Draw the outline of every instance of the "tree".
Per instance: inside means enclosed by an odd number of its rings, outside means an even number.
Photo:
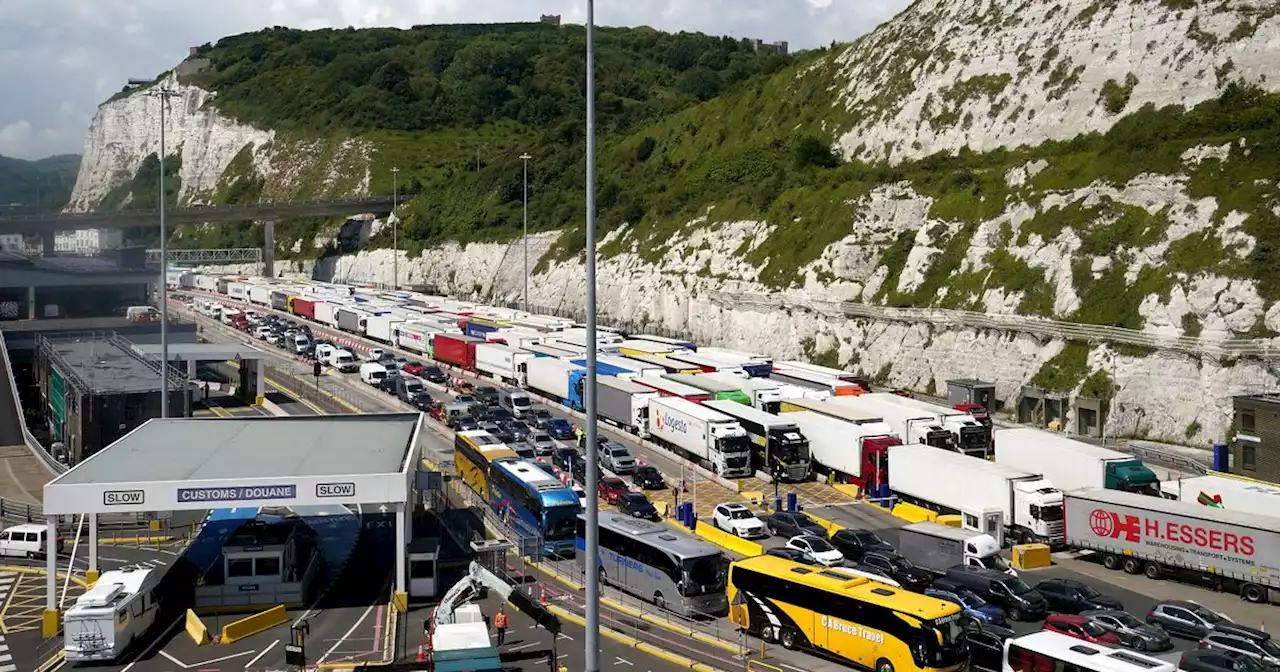
[[[721,84],[720,76],[714,71],[706,67],[698,66],[687,71],[680,80],[680,90],[700,101],[706,101],[718,95]]]
[[[806,135],[797,138],[793,146],[794,163],[797,168],[804,168],[810,166],[815,166],[825,168],[833,168],[840,163],[826,143],[813,136]]]

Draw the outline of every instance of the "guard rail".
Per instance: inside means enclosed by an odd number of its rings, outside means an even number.
[[[278,207],[282,208],[308,206],[336,206],[369,204],[384,205],[392,202],[392,197],[378,196],[370,196],[318,201],[263,201],[251,203],[209,205],[167,209],[167,214],[186,211],[204,211],[213,212],[251,210]],[[29,214],[0,217],[0,223],[51,219],[72,222],[78,219],[100,218],[103,214],[99,212],[78,212],[76,213],[65,213],[52,217],[48,214]],[[110,214],[123,217],[159,214],[159,208],[124,210]]]

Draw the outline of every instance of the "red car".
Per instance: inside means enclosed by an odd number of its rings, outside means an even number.
[[[1046,618],[1042,630],[1054,632],[1092,643],[1121,646],[1122,642],[1117,634],[1103,627],[1089,618],[1083,616],[1060,614],[1051,614]]]
[[[401,367],[401,371],[409,375],[417,376],[421,374],[426,368],[423,363],[416,361],[410,361]]]
[[[629,492],[629,488],[625,482],[621,478],[613,477],[607,477],[600,480],[598,484],[598,494],[605,499],[608,504],[616,505],[623,494]]]

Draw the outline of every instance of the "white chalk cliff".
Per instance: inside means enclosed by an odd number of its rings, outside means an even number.
[[[948,378],[993,380],[1006,405],[1045,367],[1060,368],[1067,342],[1032,334],[847,317],[840,302],[884,305],[908,295],[916,305],[1068,319],[1087,313],[1099,296],[1123,295],[1123,325],[1153,333],[1223,339],[1280,334],[1280,304],[1241,268],[1260,242],[1248,229],[1257,216],[1196,192],[1189,184],[1195,169],[1248,160],[1252,148],[1238,137],[1188,149],[1177,169],[1062,189],[1036,187],[1036,176],[1054,168],[1052,156],[1012,166],[1002,176],[1009,195],[1002,208],[977,222],[934,215],[934,199],[909,182],[884,184],[852,202],[852,231],[801,270],[802,283],[782,291],[762,281],[762,268],[742,258],[775,230],[768,222],[748,221],[685,227],[657,264],[642,259],[623,226],[608,235],[623,251],[599,263],[599,305],[606,321],[679,332],[705,343],[758,351],[780,358],[819,357],[921,391],[944,390]],[[919,0],[897,18],[815,65],[841,93],[829,126],[844,157],[896,163],[945,152],[1030,146],[1107,130],[1145,104],[1192,106],[1217,97],[1232,83],[1280,91],[1280,19],[1273,4],[1172,0]],[[1224,438],[1231,419],[1231,395],[1276,388],[1280,374],[1265,362],[1089,345],[1083,368],[1114,381],[1115,396],[1108,433],[1204,444]],[[184,195],[214,192],[239,153],[250,146],[255,170],[276,193],[287,194],[304,180],[321,186],[314,193],[358,193],[367,186],[369,149],[359,141],[309,145],[226,119],[206,104],[208,93],[184,86],[182,113],[169,120],[169,143],[182,146]],[[137,95],[105,104],[92,124],[72,208],[91,208],[159,146],[156,101]],[[399,262],[400,284],[428,284],[459,296],[515,302],[523,287],[520,245],[514,244],[441,245]],[[531,282],[531,304],[572,314],[582,309],[586,276],[580,260],[546,261]],[[387,249],[278,268],[340,281],[389,282],[393,258]],[[542,259],[560,234],[535,235],[530,258]],[[1110,244],[1110,228],[1135,231]],[[1189,265],[1187,255],[1217,255]],[[1067,392],[1081,392],[1081,375]]]

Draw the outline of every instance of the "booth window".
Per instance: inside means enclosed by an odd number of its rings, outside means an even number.
[[[227,577],[252,577],[254,574],[254,563],[252,558],[236,559],[228,560],[227,567]]]
[[[256,559],[256,565],[255,572],[257,576],[280,576],[281,572],[281,565],[280,558],[276,557],[260,557]]]
[[[419,560],[411,561],[410,566],[410,579],[420,579],[433,578],[435,575],[435,560]]]

